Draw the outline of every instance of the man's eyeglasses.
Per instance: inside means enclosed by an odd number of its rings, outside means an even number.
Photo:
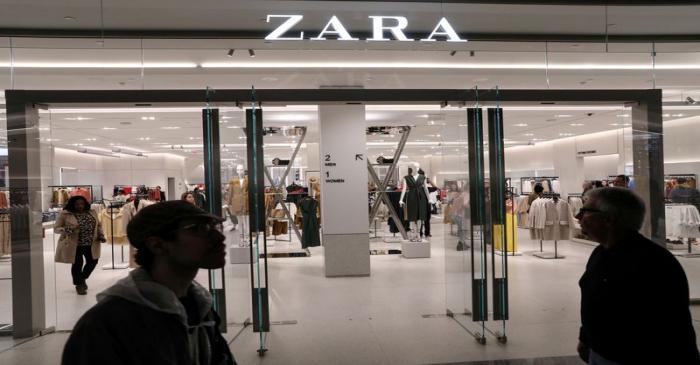
[[[196,223],[190,224],[180,227],[181,230],[200,236],[206,236],[211,233],[215,230],[219,232],[223,232],[223,226],[221,223],[207,222],[206,223],[202,222],[203,223]]]

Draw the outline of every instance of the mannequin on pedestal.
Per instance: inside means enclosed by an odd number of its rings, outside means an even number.
[[[236,216],[240,227],[241,241],[241,246],[248,246],[248,239],[247,235],[249,222],[248,217],[249,212],[248,205],[248,179],[245,175],[244,165],[239,164],[236,168],[237,176],[230,180],[228,190],[228,198],[227,202],[229,207],[230,213]]]
[[[413,242],[421,241],[418,232],[418,221],[425,220],[427,215],[427,210],[425,204],[421,204],[419,188],[413,175],[413,168],[408,167],[408,173],[404,178],[404,182],[400,199],[400,204],[404,209],[404,219],[410,223],[410,231],[408,232],[409,240]],[[426,189],[424,184],[422,183],[422,189]],[[423,212],[423,217],[421,217],[421,209]]]
[[[427,187],[427,181],[425,173],[422,169],[418,169],[418,176],[416,179],[416,188],[418,195],[418,210],[419,220],[421,223],[420,231],[422,236],[423,229],[427,227],[430,217],[429,196],[430,194]],[[426,238],[429,231],[427,229],[426,234]]]

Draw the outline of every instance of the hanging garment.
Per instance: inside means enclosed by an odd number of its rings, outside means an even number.
[[[415,184],[418,197],[418,220],[423,221],[427,220],[430,213],[428,209],[428,196],[426,193],[426,188],[425,183],[426,179],[425,175],[419,174]]]
[[[667,205],[665,208],[666,237],[675,239],[678,238],[700,238],[700,214],[694,205]]]
[[[100,215],[100,219],[102,227],[107,243],[120,244],[128,244],[125,228],[124,220],[124,216],[119,208],[105,208]],[[110,210],[112,210],[112,214],[110,214]]]
[[[276,236],[286,234],[288,231],[288,222],[285,220],[273,220],[272,229],[272,235]]]
[[[574,220],[567,202],[560,199],[555,200],[553,199],[539,199],[536,201],[542,201],[544,206],[544,214],[545,220],[543,229],[539,232],[535,232],[536,239],[545,240],[568,240],[571,236],[571,229],[574,228]],[[543,212],[539,209],[535,214],[540,214]],[[531,213],[533,213],[532,206],[531,208]]]
[[[320,246],[320,236],[319,231],[320,227],[317,215],[318,207],[318,202],[312,198],[308,197],[299,202],[299,207],[302,212],[302,248]]]
[[[391,203],[400,220],[404,216],[403,209],[399,203],[401,192],[395,191],[387,191],[386,193]],[[389,217],[387,222],[389,226],[391,233],[398,233],[400,232],[396,223],[389,213],[387,213]],[[403,220],[400,224],[403,224],[404,228],[408,230],[409,224],[407,221]]]
[[[0,256],[9,255],[11,254],[11,233],[10,214],[0,214]]]
[[[1,192],[0,193],[0,208],[8,208],[9,206],[8,192],[4,191],[3,191]]]
[[[412,222],[420,220],[419,210],[420,210],[419,204],[419,200],[418,191],[416,185],[416,181],[413,176],[409,175],[404,177],[405,189],[404,219],[410,222]]]
[[[527,217],[527,225],[530,231],[530,235],[531,239],[536,240],[544,239],[544,233],[546,218],[547,217],[546,202],[547,199],[537,198],[531,203],[529,211]]]
[[[505,227],[506,235],[506,249],[508,253],[513,253],[517,251],[517,216],[507,211],[506,216],[506,223]],[[496,250],[503,251],[503,235],[504,225],[494,225],[493,230],[494,246]]]
[[[561,193],[561,185],[559,181],[560,180],[554,179],[551,182],[552,191],[555,193]]]
[[[248,197],[248,179],[247,176],[241,181],[239,177],[234,177],[229,183],[227,190],[227,203],[234,215],[239,216],[248,215],[249,208]]]

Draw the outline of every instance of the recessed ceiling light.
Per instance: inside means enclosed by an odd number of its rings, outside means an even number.
[[[534,134],[532,133],[526,133],[522,135],[526,136],[534,136]]]
[[[668,117],[671,115],[667,113],[666,113],[661,116],[663,117]]]
[[[526,127],[529,125],[525,123],[517,123],[519,124],[514,124],[514,126],[519,127]]]
[[[630,114],[619,114],[615,116],[619,117],[623,117],[625,118],[630,116]]]
[[[619,126],[622,124],[618,123],[613,123],[609,125],[613,126]]]
[[[579,126],[583,126],[586,124],[580,123],[571,123],[570,126],[579,127]]]
[[[239,129],[242,127],[238,126],[229,126],[226,128],[231,129]]]
[[[675,117],[682,117],[686,116],[686,114],[680,113],[676,114],[673,114],[670,116]]]
[[[559,136],[566,137],[575,135],[572,133],[559,133]]]
[[[118,128],[110,127],[104,127],[101,129],[106,130],[115,130]]]
[[[161,127],[161,129],[168,130],[174,130],[181,129],[181,127],[177,126],[164,126],[166,127]]]
[[[139,137],[138,140],[144,141],[148,141],[152,138],[148,137]]]
[[[145,116],[140,118],[142,119],[140,120],[155,120],[155,117],[151,116]]]
[[[74,117],[64,118],[64,120],[72,120],[76,121],[91,120],[95,118],[82,117],[80,116],[78,117]]]
[[[557,118],[564,118],[573,117],[573,115],[567,114],[558,114],[554,116]]]
[[[64,16],[64,18],[63,19],[67,21],[75,21],[76,19],[75,17],[71,16]]]

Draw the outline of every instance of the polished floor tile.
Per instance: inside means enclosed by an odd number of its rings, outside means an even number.
[[[251,317],[251,269],[249,265],[227,265],[225,269],[226,315],[230,327],[226,336],[230,341],[241,331],[230,346],[241,364],[572,364],[581,363],[575,357],[579,323],[579,289],[577,283],[593,246],[566,241],[559,243],[559,251],[566,259],[546,260],[531,255],[539,249],[539,243],[527,240],[527,231],[521,231],[518,250],[524,255],[508,258],[510,317],[505,329],[508,341],[502,345],[490,332],[503,332],[502,322],[487,321],[485,345],[478,343],[472,334],[485,331],[467,316],[446,317],[446,308],[459,312],[471,307],[471,294],[466,281],[471,277],[468,252],[456,252],[457,238],[449,234],[449,227],[434,221],[431,258],[407,260],[399,255],[371,255],[371,277],[326,278],[324,274],[323,247],[310,248],[311,257],[285,258],[269,258],[267,268],[272,322],[291,321],[296,324],[273,324],[271,332],[262,337],[266,354],[259,357],[261,335],[238,325]],[[97,270],[90,282],[90,296],[78,297],[70,284],[69,265],[54,265],[51,275],[56,286],[46,297],[53,301],[53,319],[60,329],[69,329],[84,311],[94,303],[94,294],[126,275],[127,270]],[[37,339],[0,354],[0,363],[4,365],[25,364],[57,364],[67,334],[59,333]],[[700,294],[700,259],[679,258],[689,277],[691,292]],[[292,244],[275,242],[270,251],[281,251],[299,244],[294,237]],[[373,247],[386,249],[401,246],[374,239]],[[696,330],[700,328],[700,307],[692,307]],[[208,283],[207,272],[201,271],[197,281]],[[230,232],[230,245],[237,245],[237,232]],[[106,251],[101,263],[111,262],[111,249]],[[544,243],[545,250],[552,250],[552,243]]]

